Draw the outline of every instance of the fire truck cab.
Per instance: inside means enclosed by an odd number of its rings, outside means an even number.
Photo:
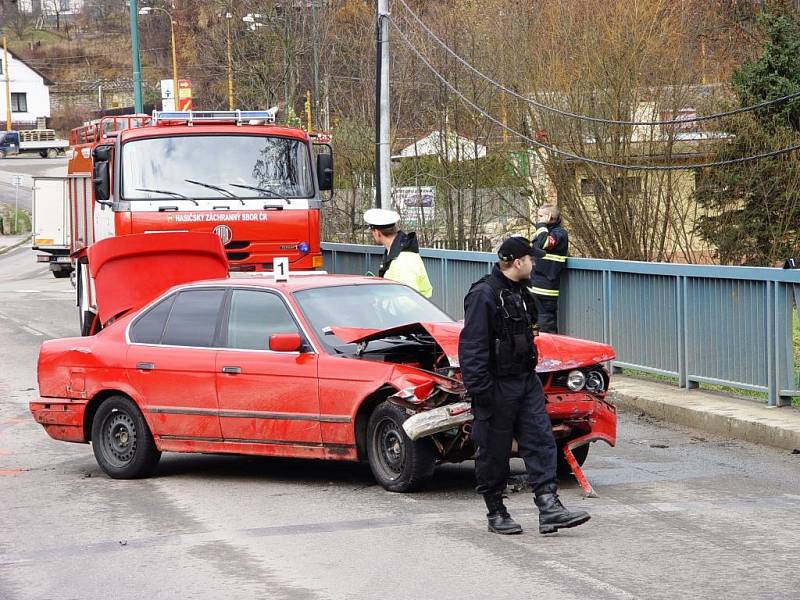
[[[333,163],[331,151],[316,152],[310,136],[300,129],[276,125],[273,111],[185,111],[103,118],[72,131],[69,167],[72,257],[77,261],[76,280],[82,334],[93,334],[96,310],[86,248],[94,242],[108,237],[139,233],[188,232],[211,232],[221,237],[231,271],[270,271],[275,257],[287,257],[293,271],[322,268],[320,217],[323,192],[333,190]]]

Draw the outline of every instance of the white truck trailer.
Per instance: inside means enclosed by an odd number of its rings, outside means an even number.
[[[47,263],[56,278],[68,277],[73,269],[70,257],[70,227],[69,200],[70,186],[86,186],[85,177],[34,177],[32,215],[32,247],[37,253],[37,262]]]

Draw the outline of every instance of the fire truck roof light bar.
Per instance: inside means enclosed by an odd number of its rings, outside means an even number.
[[[197,122],[235,122],[237,125],[248,124],[253,121],[257,124],[274,124],[276,115],[274,110],[259,111],[244,111],[239,110],[235,111],[153,111],[153,125],[163,121],[168,121],[172,122],[179,121],[192,125]]]

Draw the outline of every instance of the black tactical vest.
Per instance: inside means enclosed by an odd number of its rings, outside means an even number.
[[[503,377],[519,375],[530,373],[535,369],[537,358],[534,342],[536,321],[534,301],[522,286],[515,289],[505,285],[494,276],[489,275],[481,279],[491,288],[497,304],[497,310],[495,314],[495,338],[492,343],[491,350],[490,370],[494,376]]]

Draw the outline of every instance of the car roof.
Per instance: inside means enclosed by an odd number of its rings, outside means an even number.
[[[290,271],[288,281],[275,281],[272,272],[239,274],[235,277],[202,280],[176,286],[172,289],[185,289],[191,287],[222,286],[227,287],[256,287],[268,289],[275,289],[285,292],[292,292],[315,288],[332,287],[347,285],[384,284],[398,284],[396,282],[376,277],[334,274],[297,274],[293,275]]]

